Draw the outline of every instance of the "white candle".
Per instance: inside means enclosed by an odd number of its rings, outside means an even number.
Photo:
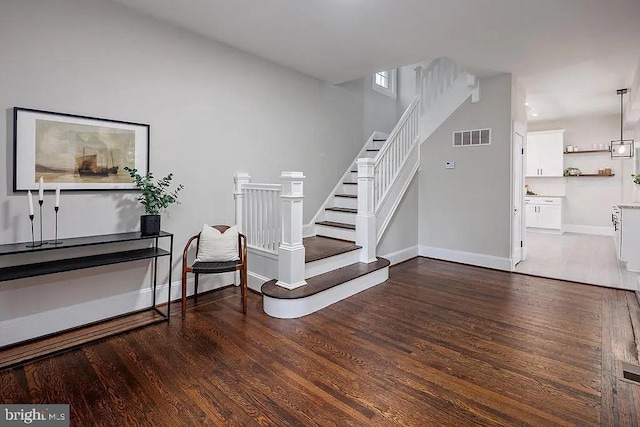
[[[44,191],[43,186],[44,182],[43,177],[40,177],[39,184],[39,201],[43,201]]]
[[[32,198],[32,194],[30,190],[28,192],[28,199],[29,215],[32,216],[34,215],[33,202]]]
[[[60,199],[60,187],[58,186],[56,187],[55,196],[55,207],[57,208],[59,207]]]

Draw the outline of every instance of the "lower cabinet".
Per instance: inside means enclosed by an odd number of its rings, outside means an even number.
[[[526,227],[553,230],[562,232],[563,228],[562,199],[555,197],[546,198],[536,197],[527,197],[525,200],[525,221]]]

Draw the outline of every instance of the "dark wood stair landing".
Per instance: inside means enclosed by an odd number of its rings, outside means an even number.
[[[356,263],[316,276],[306,279],[307,285],[291,290],[286,289],[280,286],[276,285],[277,280],[271,280],[262,285],[261,290],[262,294],[271,298],[284,299],[298,299],[308,297],[316,294],[349,281],[389,266],[391,261],[378,257],[376,261],[371,263]]]
[[[360,249],[362,247],[357,245],[353,242],[342,240],[319,236],[314,236],[303,239],[303,244],[305,247],[305,263],[308,263],[341,254]]]

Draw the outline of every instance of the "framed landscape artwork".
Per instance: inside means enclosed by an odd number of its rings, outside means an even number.
[[[54,189],[59,186],[62,190],[116,190],[137,188],[123,167],[136,168],[141,175],[148,173],[149,161],[149,141],[150,125],[14,107],[14,191],[37,190],[39,178],[44,178],[44,189]]]

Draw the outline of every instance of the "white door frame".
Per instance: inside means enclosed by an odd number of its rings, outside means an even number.
[[[516,121],[512,121],[511,168],[511,213],[510,217],[511,225],[511,270],[514,271],[517,263],[526,259],[526,243],[524,203],[524,184],[526,165],[526,127],[523,123]]]

